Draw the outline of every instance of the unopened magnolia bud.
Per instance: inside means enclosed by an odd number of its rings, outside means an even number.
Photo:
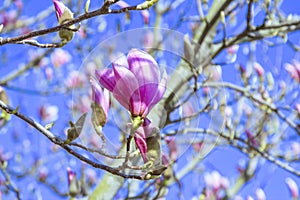
[[[70,9],[63,4],[63,3],[58,0],[53,0],[54,5],[59,25],[66,23],[74,18],[73,14]],[[73,38],[74,34],[75,33],[71,30],[68,30],[63,28],[59,31],[59,35],[62,40],[67,42],[71,40]],[[67,28],[71,29],[74,29],[75,27],[76,26],[72,25]]]

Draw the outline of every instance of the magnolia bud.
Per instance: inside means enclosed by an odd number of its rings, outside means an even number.
[[[53,0],[54,5],[59,25],[61,25],[73,19],[74,18],[73,14],[68,7],[66,7],[63,3],[58,0]],[[71,30],[68,30],[63,28],[59,31],[59,35],[62,40],[67,42],[71,40],[73,38],[74,34],[75,33]],[[68,27],[70,29],[74,29],[75,27],[76,26],[72,25]]]

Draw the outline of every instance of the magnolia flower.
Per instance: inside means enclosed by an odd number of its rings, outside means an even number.
[[[239,45],[235,45],[231,46],[226,49],[227,53],[228,53],[226,57],[228,62],[228,63],[232,63],[236,61],[237,57],[237,53],[239,48]]]
[[[58,119],[58,112],[59,110],[57,106],[53,105],[42,105],[39,109],[39,114],[41,118],[44,122],[52,122]]]
[[[92,97],[93,101],[99,106],[93,106],[93,109],[95,120],[97,119],[98,123],[102,126],[107,122],[108,116],[108,112],[110,105],[110,100],[109,91],[105,89],[103,90],[100,86],[95,79],[91,78],[90,81],[92,88]]]
[[[152,125],[150,120],[146,118],[143,123],[141,127],[140,127],[136,130],[136,134],[134,135],[134,139],[137,146],[140,152],[144,162],[146,163],[148,161],[147,154],[147,146],[146,139],[152,132],[154,128],[154,126]]]
[[[264,73],[264,69],[263,68],[259,63],[255,62],[253,65],[253,66],[257,73],[260,78],[263,77]]]
[[[239,46],[240,45],[233,45],[229,47],[226,49],[226,50],[228,54],[236,54],[238,52]]]
[[[209,78],[209,80],[213,81],[217,81],[221,79],[222,75],[222,69],[220,65],[212,65],[208,67],[207,67],[204,72],[206,76],[207,75]]]
[[[285,66],[285,68],[289,73],[292,78],[293,79],[297,82],[300,82],[300,63],[296,61],[295,60],[293,64],[286,63]]]
[[[67,7],[59,0],[53,0],[54,7],[55,9],[56,15],[59,25],[63,24],[74,18],[73,14],[68,7]],[[69,41],[73,38],[74,32],[69,30],[63,29],[62,28],[59,32],[59,35],[62,40]],[[68,28],[74,28],[74,25],[72,25]]]
[[[137,49],[133,49],[128,52],[127,59],[124,55],[119,58],[112,64],[113,68],[111,69],[105,69],[101,71],[96,70],[96,76],[103,87],[109,90],[118,101],[123,106],[130,112],[133,118],[138,116],[145,118],[153,107],[160,101],[166,89],[167,75],[165,71],[161,74],[157,63],[152,56],[145,52]]]
[[[246,128],[245,132],[248,139],[251,145],[255,146],[253,147],[258,147],[258,144],[255,138],[252,133],[248,130]]]
[[[141,10],[141,15],[145,24],[148,24],[149,22],[149,18],[150,14],[148,10]],[[130,7],[131,6],[124,1],[122,0],[119,1],[117,1],[116,4],[117,5],[121,7],[122,8]]]
[[[78,71],[74,71],[70,72],[70,73],[65,81],[65,84],[67,88],[79,88],[83,86],[85,82],[85,76],[81,73]]]
[[[266,196],[264,191],[260,188],[259,187],[256,191],[256,194],[257,200],[266,200]]]
[[[75,172],[70,168],[68,166],[67,171],[67,176],[69,187],[69,195],[72,197],[76,197],[80,190],[79,186],[80,187],[78,182],[76,176]]]
[[[169,158],[173,161],[175,161],[177,159],[178,155],[178,149],[177,144],[174,137],[166,137],[165,139],[168,147],[169,149]]]
[[[17,17],[18,15],[16,10],[12,10],[7,12],[5,11],[0,14],[1,19],[0,17],[1,20],[0,23],[3,24],[4,27],[8,25],[8,24],[12,24],[16,23],[17,19]]]
[[[294,199],[298,199],[299,197],[299,192],[298,187],[294,180],[288,177],[285,181],[288,186],[289,189],[291,193],[292,198]]]
[[[59,67],[69,62],[71,59],[72,58],[70,54],[66,51],[62,49],[55,49],[55,51],[51,54],[50,58],[52,63],[54,67]]]

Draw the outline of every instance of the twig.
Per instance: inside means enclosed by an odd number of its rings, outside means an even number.
[[[109,14],[117,14],[127,12],[133,10],[142,10],[150,8],[148,7],[141,7],[139,3],[139,5],[131,6],[119,9],[120,10],[112,10],[107,7],[112,4],[104,4],[101,8],[91,12],[83,14],[61,25],[56,26],[51,28],[30,32],[26,34],[10,38],[2,38],[0,41],[0,46],[6,44],[11,44],[15,43],[34,37],[44,35],[50,33],[56,32],[64,28],[70,27],[72,25],[80,22],[100,15]],[[118,2],[116,1],[105,1],[108,2]],[[153,4],[149,4],[150,7]]]
[[[45,136],[53,143],[58,145],[64,149],[69,153],[77,158],[82,161],[96,168],[102,169],[115,175],[120,176],[124,178],[130,178],[135,179],[142,180],[145,178],[143,177],[138,175],[130,174],[126,174],[121,172],[116,168],[115,168],[95,162],[82,155],[81,154],[74,151],[69,145],[65,144],[63,140],[56,136],[51,132],[49,131],[43,126],[32,119],[24,115],[17,110],[11,107],[6,105],[5,103],[0,100],[0,107],[6,112],[14,115],[26,122]]]
[[[300,135],[300,129],[293,121],[288,118],[273,104],[271,104],[264,100],[254,96],[249,92],[246,88],[238,86],[228,82],[220,82],[222,83],[214,82],[208,82],[204,84],[206,85],[200,85],[198,86],[217,87],[224,87],[235,90],[236,91],[242,93],[245,97],[249,98],[262,105],[264,105],[273,112],[277,115],[283,120],[290,126]]]
[[[280,162],[282,161],[278,160],[272,156],[267,153],[260,150],[256,147],[250,144],[250,143],[243,139],[235,136],[234,136],[233,140],[230,136],[225,135],[224,133],[215,131],[211,129],[191,128],[186,128],[188,129],[176,131],[176,135],[178,133],[190,132],[191,133],[207,133],[213,135],[217,136],[216,137],[220,136],[225,139],[232,145],[236,147],[241,150],[241,151],[247,155],[249,155],[249,149],[250,147],[250,149],[254,151],[264,158],[280,167],[285,170],[299,177],[300,177],[300,172],[288,165],[288,163]],[[234,143],[234,141],[238,141],[241,142],[249,147],[248,148],[241,146],[236,143]]]
[[[252,10],[253,0],[249,0],[248,6],[247,9],[247,26],[246,28],[249,32],[252,28],[251,22],[252,18]]]
[[[16,44],[26,44],[42,48],[59,48],[65,45],[63,44],[65,43],[58,43],[46,44],[42,44],[35,40],[24,40],[16,42]]]
[[[7,188],[8,189],[14,192],[16,196],[16,197],[18,200],[22,199],[20,197],[20,192],[19,190],[14,184],[11,180],[10,175],[7,173],[6,168],[3,163],[3,162],[0,161],[0,166],[1,164],[0,168],[5,178],[5,184]]]
[[[8,82],[16,78],[25,72],[29,69],[33,67],[38,65],[42,59],[53,51],[53,49],[48,49],[42,54],[29,62],[29,63],[22,67],[12,72],[5,77],[1,80],[0,81],[0,85],[7,85]]]
[[[89,152],[96,153],[97,153],[103,156],[113,159],[124,159],[125,157],[126,156],[122,156],[112,155],[108,154],[103,151],[99,149],[95,149],[84,146],[84,145],[72,142],[72,143],[69,144],[69,145],[78,147],[79,148],[83,149]]]

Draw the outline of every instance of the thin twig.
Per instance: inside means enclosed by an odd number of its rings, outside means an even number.
[[[224,87],[235,90],[236,91],[242,93],[245,97],[249,98],[254,101],[261,105],[264,105],[274,113],[277,115],[290,126],[300,135],[300,129],[293,121],[288,118],[273,104],[271,104],[264,100],[259,98],[252,95],[251,92],[246,89],[246,88],[238,86],[228,82],[209,82],[202,85],[202,84],[198,86],[217,87]]]
[[[56,32],[64,28],[70,27],[72,25],[80,22],[100,15],[109,14],[117,14],[127,12],[133,10],[144,10],[150,8],[148,7],[140,7],[140,3],[139,5],[131,6],[123,8],[116,10],[109,9],[108,6],[111,4],[104,4],[101,8],[91,12],[83,14],[61,25],[56,26],[51,28],[39,30],[37,31],[33,31],[26,34],[14,37],[8,38],[1,38],[0,42],[0,46],[6,44],[11,44],[15,43],[34,37],[44,35],[50,33]],[[118,2],[116,1],[112,1],[113,2]],[[106,1],[106,2],[110,2],[110,1]],[[153,5],[148,4],[151,6]]]
[[[5,178],[5,184],[7,188],[8,189],[14,192],[16,196],[16,197],[18,200],[22,199],[20,197],[20,192],[19,190],[14,184],[11,180],[10,175],[7,173],[6,168],[3,164],[4,163],[0,161],[0,169],[2,172]]]
[[[43,126],[32,119],[24,115],[17,110],[11,107],[6,105],[3,101],[0,100],[0,107],[6,112],[14,115],[21,119],[30,125],[41,133],[49,139],[50,141],[66,150],[66,151],[80,160],[96,168],[102,169],[115,175],[120,176],[124,178],[130,178],[135,179],[142,180],[145,178],[144,177],[137,175],[131,174],[127,174],[120,172],[118,168],[115,168],[95,162],[82,155],[81,154],[74,151],[69,145],[65,144],[63,140],[56,136],[51,132],[49,131]]]
[[[125,157],[126,156],[111,155],[106,153],[100,149],[95,149],[84,146],[84,145],[72,142],[72,143],[69,144],[69,145],[78,147],[79,148],[83,149],[89,152],[96,153],[97,153],[103,156],[113,159],[124,159]]]

